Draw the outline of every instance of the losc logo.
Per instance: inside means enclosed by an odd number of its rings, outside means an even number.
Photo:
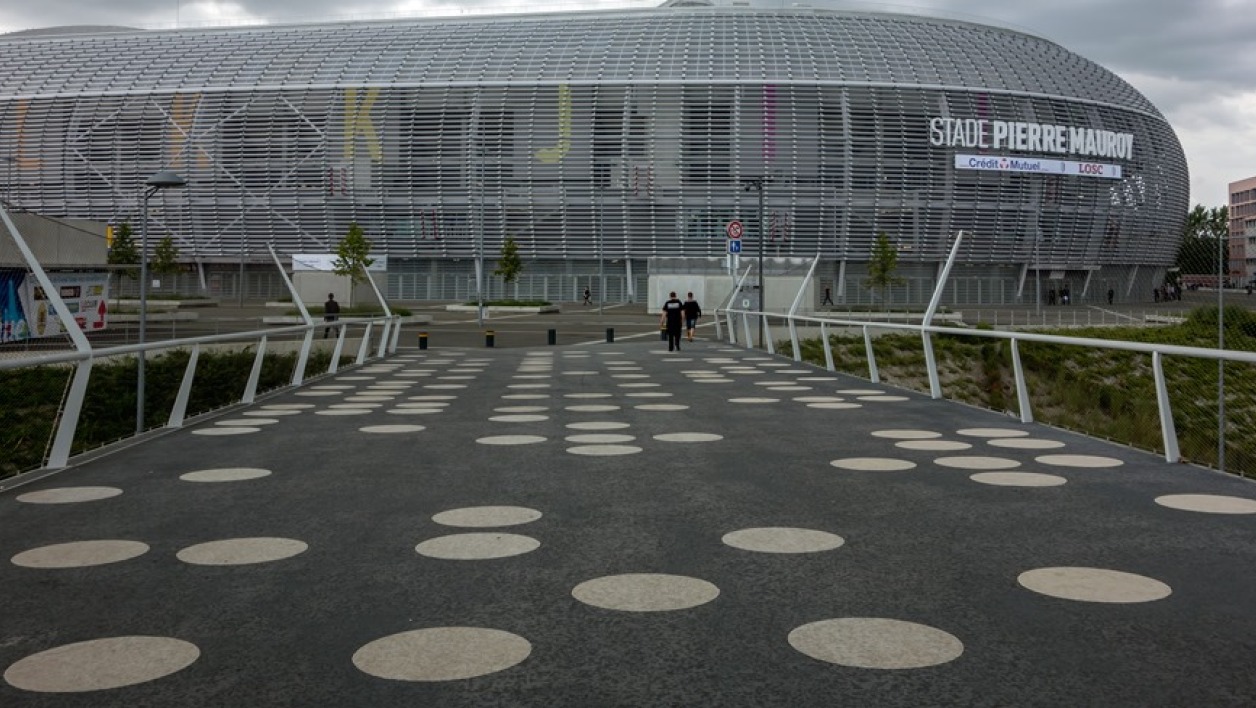
[[[1104,165],[1093,163],[1079,163],[1079,173],[1087,175],[1098,175],[1102,176],[1104,173]]]

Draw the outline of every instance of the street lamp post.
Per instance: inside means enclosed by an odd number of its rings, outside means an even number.
[[[760,347],[766,349],[766,311],[766,294],[764,272],[766,232],[765,201],[766,176],[758,178],[750,178],[743,180],[743,189],[747,191],[756,190],[758,194],[758,216],[759,220],[758,239],[758,270],[759,292],[759,309],[763,314],[759,319],[759,331]]]
[[[186,183],[180,175],[168,170],[163,170],[147,178],[142,201],[140,292],[139,332],[138,337],[141,347],[146,343],[146,336],[148,273],[147,263],[148,255],[148,199],[160,189],[183,187]],[[142,349],[138,352],[137,369],[136,435],[140,434],[144,431],[145,415],[145,374],[146,352]]]
[[[603,241],[604,237],[603,229],[604,201],[602,189],[598,187],[597,196],[597,211],[597,229],[598,271],[598,314],[603,315],[605,286]]]

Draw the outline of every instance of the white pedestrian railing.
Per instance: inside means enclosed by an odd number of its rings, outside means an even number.
[[[0,372],[47,366],[73,367],[73,378],[58,411],[55,432],[43,469],[60,469],[68,464],[90,382],[94,362],[122,357],[147,356],[155,352],[187,350],[190,354],[174,403],[166,419],[165,428],[181,428],[187,415],[187,406],[196,376],[198,359],[203,347],[242,344],[255,346],[256,350],[250,374],[237,402],[245,404],[254,402],[268,347],[277,336],[301,335],[296,364],[288,387],[300,387],[304,381],[316,330],[337,329],[337,336],[333,346],[328,373],[336,373],[351,329],[362,331],[354,364],[361,365],[371,357],[372,339],[377,336],[374,358],[396,352],[400,331],[400,316],[369,318],[347,318],[334,322],[313,322],[302,325],[180,339],[174,339],[96,349],[81,350],[4,359],[0,359]]]
[[[1020,344],[1029,342],[1150,354],[1164,456],[1169,463],[1182,461],[1173,417],[1172,400],[1165,376],[1164,363],[1166,357],[1181,357],[1256,365],[1256,352],[1106,339],[1074,337],[1010,330],[972,329],[901,322],[888,322],[763,312],[730,308],[716,311],[716,318],[724,318],[730,343],[738,344],[738,319],[743,336],[739,343],[749,349],[755,345],[751,335],[761,320],[767,336],[767,351],[772,352],[772,322],[786,326],[792,334],[800,327],[814,327],[822,341],[826,370],[837,371],[830,336],[834,327],[862,332],[868,379],[874,383],[881,381],[873,345],[873,334],[883,332],[911,332],[919,335],[926,353],[931,351],[931,336],[936,335],[1010,341],[1010,355],[1021,422],[1034,422],[1030,395],[1020,353]],[[933,357],[925,356],[925,366],[932,398],[943,399],[937,363]],[[802,361],[802,352],[794,339],[792,349],[794,361]]]

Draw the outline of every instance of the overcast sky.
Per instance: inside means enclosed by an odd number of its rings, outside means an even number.
[[[1050,39],[1116,72],[1145,94],[1169,119],[1185,148],[1191,174],[1192,202],[1214,207],[1227,203],[1227,182],[1256,175],[1256,0],[906,0],[897,3],[837,2],[830,0],[765,0],[754,4],[803,4],[936,14],[1011,27]],[[72,24],[120,25],[149,28],[184,26],[490,12],[519,10],[637,7],[659,4],[657,0],[591,0],[579,3],[568,0],[541,4],[528,0],[241,0],[232,3],[212,0],[39,0],[30,2],[6,2],[0,9],[0,32]]]

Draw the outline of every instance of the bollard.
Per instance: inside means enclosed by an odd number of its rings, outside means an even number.
[[[425,331],[421,331],[418,333],[419,349],[422,350],[428,350],[428,333]]]
[[[556,329],[548,329],[547,336],[547,341],[548,345],[556,345],[557,339],[557,333]]]
[[[485,330],[485,346],[492,349],[495,345],[495,332],[492,330]]]
[[[606,328],[606,343],[614,343],[614,328]]]

